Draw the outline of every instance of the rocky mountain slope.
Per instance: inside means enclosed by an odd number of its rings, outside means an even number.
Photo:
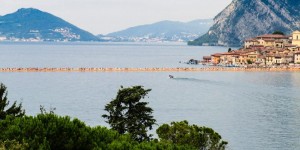
[[[111,37],[116,38],[116,40],[130,41],[149,40],[173,41],[187,41],[192,40],[198,37],[208,31],[208,29],[212,26],[213,20],[211,19],[199,19],[201,20],[196,20],[188,22],[168,21],[163,21],[151,24],[132,27],[124,30],[108,34],[107,37]]]
[[[290,34],[292,31],[300,28],[300,0],[233,0],[231,4],[228,6],[220,13],[214,18],[214,23],[213,25],[206,34],[193,41],[189,42],[189,45],[201,45],[206,44],[213,45],[236,46],[242,45],[243,41],[248,38],[254,37],[258,35],[264,34],[271,33],[277,30],[282,31],[287,34]]]
[[[23,8],[14,13],[5,15],[0,17],[0,36],[2,40],[23,41],[96,41],[99,39],[90,33],[79,28],[55,16],[45,12],[39,11],[41,10],[31,8],[25,9]]]

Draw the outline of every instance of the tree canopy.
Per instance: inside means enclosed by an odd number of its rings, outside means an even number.
[[[228,52],[231,52],[233,50],[230,48],[229,47]]]
[[[68,116],[59,116],[54,113],[54,109],[52,107],[48,113],[43,106],[40,107],[41,113],[36,116],[23,116],[25,111],[21,109],[21,104],[18,106],[21,111],[17,114],[7,115],[4,119],[0,119],[0,149],[18,149],[22,150],[31,149],[41,149],[45,150],[58,149],[71,150],[92,149],[123,150],[127,149],[140,150],[200,150],[224,150],[227,142],[223,141],[220,135],[210,128],[204,127],[200,127],[196,125],[189,125],[187,121],[177,122],[172,122],[171,125],[164,124],[157,129],[157,133],[160,139],[151,139],[151,135],[146,134],[149,128],[151,130],[156,121],[152,115],[152,109],[147,106],[148,102],[141,102],[151,90],[145,89],[141,86],[135,86],[127,88],[121,87],[115,99],[105,106],[105,110],[110,114],[102,116],[108,120],[113,129],[109,129],[100,126],[92,127],[88,126],[83,122],[78,119],[72,119]],[[5,101],[6,106],[8,105],[6,87],[2,84],[0,85],[1,93],[1,102]],[[15,117],[17,116],[22,116],[24,117]],[[17,107],[15,102],[15,107]]]
[[[273,34],[286,35],[281,31],[274,31]]]
[[[106,105],[105,110],[109,113],[101,116],[107,119],[106,123],[109,123],[112,128],[122,134],[126,133],[130,133],[133,139],[140,142],[145,141],[149,141],[152,135],[148,135],[147,130],[151,130],[156,121],[152,115],[152,108],[147,106],[148,102],[141,102],[142,98],[143,100],[152,89],[145,89],[141,86],[132,86],[134,87],[125,88],[121,87],[118,92],[116,98]]]
[[[207,127],[200,127],[196,125],[189,125],[188,121],[182,121],[180,122],[172,122],[171,125],[167,124],[164,124],[157,129],[157,133],[162,143],[163,142],[170,142],[174,144],[183,145],[188,145],[193,146],[198,149],[213,150],[224,150],[227,144],[227,142],[226,141],[222,141],[222,137],[216,132],[212,129]]]
[[[16,117],[20,117],[24,116],[25,112],[26,111],[22,109],[22,104],[17,105],[17,104],[16,100],[10,107],[8,107],[9,103],[9,101],[7,97],[8,92],[7,91],[7,87],[2,83],[0,83],[0,120],[5,119],[5,118],[7,115],[11,115]]]
[[[94,149],[105,150],[172,150],[196,150],[194,147],[186,145],[180,145],[156,141],[155,140],[142,142],[141,143],[134,140],[127,134],[120,134],[116,131],[105,128],[100,126],[92,127],[85,125],[85,123],[77,119],[72,119],[67,116],[62,117],[51,113],[44,113],[36,116],[15,117],[11,116],[6,117],[4,120],[0,120],[0,149],[16,149],[25,150],[29,149],[56,150],[90,150]]]

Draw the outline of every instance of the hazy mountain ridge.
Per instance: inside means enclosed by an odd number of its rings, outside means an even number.
[[[65,21],[64,20],[53,15],[33,8],[23,8],[13,13],[2,16],[0,16],[0,36],[2,40],[23,41],[96,41],[99,39],[92,34],[77,27]]]
[[[154,40],[161,41],[188,41],[196,38],[208,31],[208,30],[211,26],[213,22],[211,19],[199,19],[201,20],[196,20],[188,22],[170,21],[163,21],[151,24],[137,26],[133,27],[120,31],[111,33],[106,35],[106,37],[111,37],[115,40],[126,41],[138,41],[145,40],[145,41],[149,40],[156,41]]]
[[[300,10],[299,12],[300,1],[294,0],[233,0],[231,4],[228,6],[220,13],[214,18],[214,24],[209,30],[206,34],[200,37],[194,41],[188,43],[191,45],[201,45],[205,44],[231,46],[242,45],[243,41],[248,38],[254,37],[261,34],[271,33],[277,30],[283,31],[287,34],[289,34],[300,27]]]

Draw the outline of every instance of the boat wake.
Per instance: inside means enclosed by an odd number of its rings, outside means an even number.
[[[188,81],[202,82],[209,82],[209,80],[203,80],[195,78],[188,78],[176,77],[171,78],[174,80]]]
[[[207,80],[194,78],[190,78],[178,77],[174,77],[170,79],[173,79],[171,80],[186,82],[202,83],[207,84],[223,85],[227,85],[223,83],[218,81]]]

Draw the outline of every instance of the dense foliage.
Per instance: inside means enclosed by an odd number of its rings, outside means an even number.
[[[282,31],[274,31],[272,34],[285,35]]]
[[[76,119],[71,120],[70,117],[61,117],[54,114],[46,113],[48,114],[40,114],[35,117],[15,117],[9,116],[4,120],[0,121],[0,141],[15,140],[15,143],[19,144],[19,147],[26,149],[39,149],[48,150],[52,149],[59,150],[61,149],[66,150],[102,149],[109,150],[146,149],[144,150],[162,149],[160,150],[169,149],[193,149],[193,147],[187,146],[182,146],[174,144],[158,142],[159,141],[144,142],[140,143],[131,139],[130,135],[126,134],[122,135],[115,131],[107,129],[108,128],[98,126],[96,127],[91,127],[87,126],[82,122],[80,120]],[[23,145],[18,143],[25,143]],[[29,145],[30,148],[26,147]],[[2,146],[4,145],[2,142]],[[1,141],[0,144],[1,147]]]
[[[213,150],[224,150],[227,144],[227,142],[226,141],[222,141],[222,137],[216,132],[212,129],[207,127],[200,127],[196,125],[189,125],[187,121],[182,121],[180,122],[172,122],[171,125],[165,124],[164,124],[157,129],[157,133],[159,137],[162,142],[170,142],[174,144],[183,145],[188,145],[193,146],[198,149]]]
[[[22,115],[6,114],[4,118],[0,120],[0,150],[32,150],[36,149],[49,150],[110,150],[195,150],[199,149],[216,150],[224,150],[227,142],[221,141],[221,136],[209,128],[203,127],[199,127],[195,125],[190,126],[187,121],[179,122],[173,122],[171,126],[164,124],[156,130],[160,140],[150,138],[147,134],[147,128],[151,129],[155,122],[152,115],[152,108],[145,106],[149,103],[139,101],[149,93],[150,89],[143,89],[142,86],[135,86],[130,88],[124,88],[120,89],[116,99],[106,106],[107,110],[114,108],[110,114],[118,114],[125,118],[106,116],[104,117],[111,119],[115,117],[124,126],[115,126],[123,131],[121,134],[119,130],[111,130],[100,126],[92,127],[85,125],[85,123],[77,119],[72,119],[68,116],[62,117],[55,114],[52,108],[49,113],[41,106],[41,113],[36,116],[24,116],[22,111]],[[5,93],[2,99],[7,100],[6,95],[6,87],[1,83],[3,93]],[[121,112],[113,112],[117,110]]]
[[[144,99],[151,90],[149,89],[145,89],[141,86],[135,86],[128,88],[121,88],[118,92],[117,96],[110,103],[105,106],[105,110],[109,113],[102,116],[107,119],[107,123],[109,123],[113,129],[117,131],[121,134],[130,133],[133,139],[140,142],[145,141],[149,141],[151,136],[147,134],[148,129],[152,130],[152,127],[155,123],[156,119],[153,119],[152,113],[153,109],[147,106],[148,102],[141,102],[141,99]]]
[[[6,140],[4,141],[0,141],[0,150],[24,150],[29,149],[29,145],[26,143],[21,143],[15,140]]]
[[[11,115],[13,116],[20,117],[24,115],[26,111],[22,110],[22,104],[17,105],[16,100],[9,108],[9,101],[7,97],[7,87],[2,83],[0,83],[0,120],[4,119],[7,115]]]
[[[193,41],[189,41],[188,44],[188,45],[197,46],[201,46],[205,44],[212,46],[216,45],[218,42],[217,37],[215,35],[206,33],[206,34],[203,35]]]
[[[228,52],[231,52],[233,50],[230,48],[229,47]]]
[[[247,59],[247,64],[253,64],[253,62],[249,59]]]
[[[34,117],[27,117],[17,118],[8,116],[4,121],[0,121],[0,140],[14,140],[21,141],[25,140],[25,142],[29,144],[31,149],[88,149],[99,148],[107,149],[109,148],[109,144],[116,140],[122,139],[128,139],[127,134],[123,137],[116,132],[102,127],[98,127],[92,128],[87,126],[82,122],[80,120],[76,119],[71,120],[70,117],[61,117],[54,114],[41,114]]]

